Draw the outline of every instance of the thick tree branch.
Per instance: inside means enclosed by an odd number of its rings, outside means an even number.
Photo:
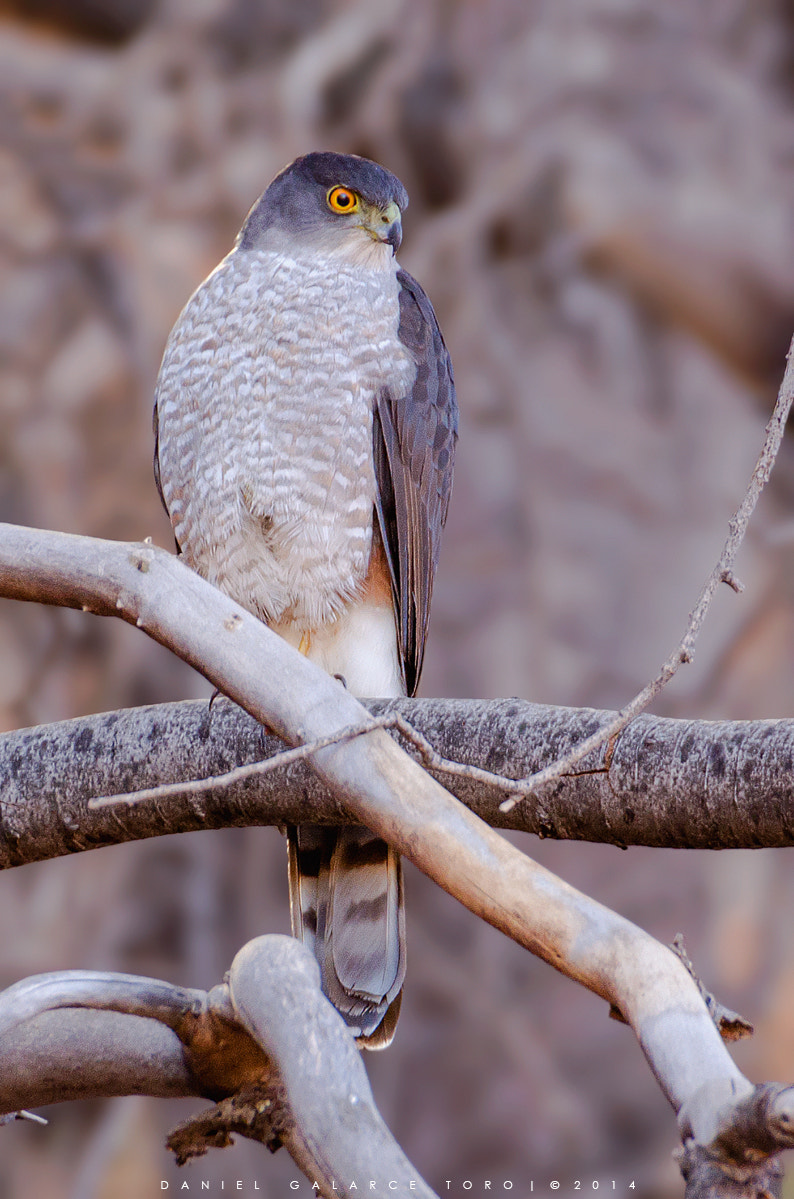
[[[353,1178],[396,1180],[396,1194],[416,1194],[421,1199],[433,1199],[433,1193],[396,1144],[377,1111],[363,1062],[348,1028],[319,989],[319,968],[310,952],[291,938],[270,936],[252,941],[237,953],[228,978],[232,1004],[243,1026],[276,1063],[287,1094],[294,1122],[287,1147],[306,1175],[323,1183],[323,1195],[357,1195],[347,1187]],[[304,1030],[295,1027],[295,1011],[304,1016]]]
[[[686,1184],[686,1199],[753,1199],[781,1194],[782,1170],[777,1154],[794,1146],[794,1088],[772,1083],[756,1086],[749,1094],[739,1097],[706,1080],[701,1090],[678,1114],[683,1146],[677,1155]]]
[[[657,1080],[676,1111],[697,1095],[705,1077],[740,1099],[753,1091],[724,1048],[696,986],[680,959],[640,929],[575,890],[506,843],[417,766],[382,729],[314,754],[312,766],[340,799],[339,814],[368,825],[469,908],[553,966],[600,995],[632,1026]],[[292,744],[332,735],[368,719],[366,709],[335,681],[315,667],[253,617],[169,555],[150,546],[124,545],[0,526],[0,594],[85,608],[108,615],[122,615],[200,669],[217,687]],[[63,815],[80,835],[74,811]]]
[[[189,701],[103,714],[0,735],[0,869],[110,844],[196,829],[315,821],[332,823],[344,818],[339,801],[306,762],[226,787],[203,787],[197,796],[186,789],[168,799],[95,811],[87,806],[91,797],[211,776],[283,751],[283,742],[226,699],[217,699],[210,708],[206,701]],[[777,847],[794,844],[794,720],[739,722],[681,721],[642,715],[617,738],[607,768],[603,749],[575,775],[567,776],[507,814],[498,810],[502,792],[466,778],[442,778],[453,794],[489,825],[551,837],[633,845],[700,848]],[[556,758],[611,718],[612,713],[543,706],[514,700],[403,700],[365,702],[373,716],[398,711],[445,755],[518,777]]]
[[[69,971],[68,975],[58,972],[32,976],[6,989],[0,1007],[0,1037],[6,1037],[20,1026],[45,1011],[52,1011],[64,1008],[121,1011],[131,1015],[155,1019],[176,1032],[190,1018],[201,1012],[205,999],[205,992],[182,988],[157,980],[143,980],[137,976],[118,974],[112,976],[92,971]]]
[[[118,1012],[67,1007],[44,1011],[20,1024],[12,1035],[3,1036],[0,1046],[0,1111],[11,1112],[21,1107],[34,1107],[75,1099],[143,1094],[160,1097],[179,1097],[198,1093],[186,1063],[183,1049],[175,1033],[157,1021],[122,1015]]]
[[[234,958],[227,982],[208,993],[134,976],[71,971],[29,978],[0,993],[0,1113],[79,1097],[142,1094],[162,1097],[199,1096],[220,1100],[219,1105],[182,1125],[168,1141],[181,1161],[228,1143],[234,1131],[276,1148],[283,1143],[309,1179],[319,1183],[319,1193],[331,1199],[349,1195],[349,1180],[364,1177],[396,1179],[398,1192],[430,1199],[435,1197],[394,1140],[377,1111],[362,1061],[348,1028],[320,990],[319,969],[310,951],[288,936],[266,936],[246,944]]]

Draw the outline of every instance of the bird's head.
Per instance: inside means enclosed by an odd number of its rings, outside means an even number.
[[[237,240],[239,249],[271,249],[295,255],[325,253],[358,261],[386,262],[396,251],[402,239],[401,214],[409,202],[405,188],[395,176],[376,163],[361,157],[328,152],[313,152],[297,159],[279,173],[250,211]]]

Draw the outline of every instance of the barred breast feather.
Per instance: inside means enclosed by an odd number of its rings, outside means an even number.
[[[395,696],[414,693],[420,674],[440,538],[449,499],[457,417],[450,361],[429,302],[417,283],[397,266],[389,245],[364,245],[363,256],[302,252],[296,237],[294,254],[262,248],[244,237],[188,301],[169,338],[158,380],[155,407],[155,476],[180,550],[190,566],[264,621],[330,673],[341,674],[354,695]],[[356,1036],[370,1048],[385,1047],[393,1036],[406,971],[402,874],[398,853],[365,828],[288,828],[290,895],[293,933],[314,949],[325,990]]]
[[[409,391],[417,370],[413,357],[398,339],[400,289],[394,271],[360,271],[334,261],[292,259],[271,252],[233,250],[190,299],[169,338],[158,382],[156,401],[161,489],[177,541],[189,565],[272,625],[287,622],[311,628],[337,618],[357,595],[368,567],[376,490],[372,446],[373,406],[383,388]]]

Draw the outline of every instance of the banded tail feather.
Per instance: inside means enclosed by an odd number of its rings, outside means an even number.
[[[365,828],[304,825],[287,828],[292,934],[311,948],[320,966],[323,989],[362,1045],[371,1050],[385,1048],[392,1041],[401,1003],[401,991],[405,973],[405,927],[401,862],[398,853]]]

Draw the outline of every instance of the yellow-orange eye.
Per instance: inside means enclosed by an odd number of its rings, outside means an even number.
[[[359,198],[357,194],[350,189],[340,186],[336,186],[329,191],[327,197],[327,202],[332,211],[339,213],[355,212],[359,206]]]

